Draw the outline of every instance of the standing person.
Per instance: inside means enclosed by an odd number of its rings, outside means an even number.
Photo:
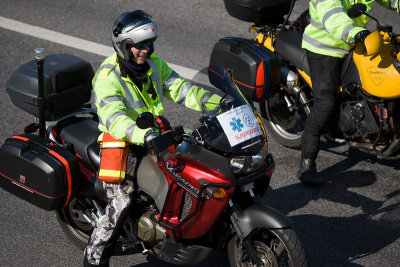
[[[137,127],[135,122],[138,115],[144,112],[150,112],[155,116],[162,115],[164,110],[163,103],[163,96],[177,103],[200,112],[202,103],[219,103],[220,97],[185,81],[160,58],[154,54],[154,48],[153,44],[159,34],[157,25],[148,14],[141,10],[131,11],[120,15],[112,27],[112,41],[115,53],[103,61],[93,80],[93,86],[95,94],[95,103],[98,113],[102,144],[101,164],[98,178],[102,180],[108,200],[104,215],[99,218],[87,245],[84,256],[84,266],[107,266],[118,238],[129,207],[131,206],[131,194],[134,189],[132,178],[135,169],[136,161],[135,153],[129,150],[129,145],[133,144],[141,146],[154,136],[155,129],[141,129]]]
[[[331,120],[334,113],[337,93],[340,83],[341,70],[344,58],[349,53],[351,41],[364,43],[365,38],[371,33],[365,28],[370,18],[364,15],[353,19],[346,14],[349,7],[356,2],[365,4],[367,8],[366,12],[369,13],[375,0],[311,0],[309,6],[311,20],[309,25],[305,29],[303,36],[302,47],[306,49],[306,54],[310,69],[310,73],[313,89],[313,106],[311,112],[307,118],[302,139],[300,165],[295,177],[307,184],[316,186],[323,184],[323,180],[318,174],[316,167],[316,159],[319,151],[320,137],[329,120]],[[399,0],[377,0],[378,3],[387,8],[399,11]]]

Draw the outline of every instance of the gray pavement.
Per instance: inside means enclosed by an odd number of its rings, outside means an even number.
[[[322,142],[322,150],[317,161],[319,169],[328,182],[320,189],[308,188],[293,178],[301,152],[284,148],[269,138],[269,149],[276,161],[277,167],[271,182],[271,189],[264,198],[265,202],[287,215],[293,223],[293,227],[301,239],[311,266],[398,266],[400,262],[400,187],[399,162],[381,161],[343,145],[332,145]],[[161,35],[156,44],[156,53],[169,62],[198,70],[207,66],[213,45],[220,38],[228,36],[253,37],[248,31],[249,23],[239,21],[229,16],[224,9],[223,2],[214,0],[180,1],[167,0],[161,1],[150,0],[146,1],[99,0],[95,1],[58,1],[0,0],[0,16],[42,27],[106,45],[110,45],[110,29],[116,17],[124,10],[144,9],[150,13],[159,24]],[[81,266],[83,253],[67,240],[57,223],[54,213],[45,211],[28,204],[0,189],[0,266]],[[87,59],[96,70],[104,58],[100,56],[0,28],[1,65],[0,78],[0,143],[13,134],[20,133],[25,125],[33,121],[33,117],[13,106],[5,90],[6,81],[18,66],[33,59],[34,47],[44,47],[48,54],[67,53]],[[143,256],[133,250],[124,254],[120,252],[112,259],[111,266],[167,266],[152,256]],[[186,127],[195,127],[198,114],[167,102],[167,116],[173,124],[182,124]],[[373,14],[378,15],[382,24],[393,23],[399,32],[400,17],[378,8]],[[203,266],[224,266],[228,264],[225,253]],[[308,4],[302,0],[296,4],[293,17],[301,13]]]

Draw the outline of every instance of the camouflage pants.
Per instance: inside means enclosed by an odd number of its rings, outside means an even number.
[[[89,240],[87,248],[85,250],[85,261],[91,265],[104,265],[108,266],[108,261],[112,254],[116,242],[119,236],[119,232],[123,226],[126,216],[127,211],[132,201],[131,195],[134,190],[134,184],[132,180],[127,178],[123,183],[113,183],[103,182],[104,189],[105,189],[108,201],[107,205],[105,209],[105,214],[99,218]],[[128,159],[127,173],[132,175],[132,170],[134,168]],[[136,159],[133,165],[136,165]]]

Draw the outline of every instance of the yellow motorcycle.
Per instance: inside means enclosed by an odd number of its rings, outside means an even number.
[[[247,71],[247,74],[255,76],[254,92],[250,91],[252,86],[240,81],[239,77],[247,65],[249,70],[254,63],[239,62],[237,58],[243,58],[244,51],[237,53],[237,47],[244,47],[243,40],[235,39],[242,44],[232,44],[232,38],[221,39],[214,47],[210,62],[223,65],[232,69],[238,79],[236,81],[242,91],[258,103],[261,113],[265,119],[268,130],[280,144],[290,148],[299,149],[306,118],[312,109],[313,101],[312,83],[305,50],[301,48],[302,32],[306,25],[308,12],[303,13],[299,19],[294,22],[284,21],[281,15],[290,14],[294,1],[241,1],[254,5],[245,7],[237,0],[224,0],[228,13],[236,18],[254,23],[249,29],[258,34],[248,50],[256,50],[263,55],[263,61],[255,71]],[[384,159],[400,159],[400,35],[393,33],[393,26],[381,26],[375,18],[371,17],[377,24],[377,30],[368,36],[364,44],[356,43],[346,58],[343,65],[341,86],[338,90],[338,106],[335,119],[330,126],[335,129],[329,139],[344,139],[351,146]],[[346,11],[350,17],[367,16],[365,4],[354,4]],[[265,73],[269,71],[271,75],[259,75],[261,64]],[[272,75],[277,67],[279,61],[280,76]],[[263,92],[257,91],[263,85]],[[253,12],[250,17],[249,10]],[[257,80],[263,82],[257,84]]]

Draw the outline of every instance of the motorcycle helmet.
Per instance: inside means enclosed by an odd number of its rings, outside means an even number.
[[[131,12],[125,12],[120,15],[115,22],[112,28],[112,41],[114,49],[117,52],[118,56],[129,62],[133,61],[133,55],[130,49],[131,46],[142,42],[152,42],[156,40],[159,35],[159,31],[156,23],[152,20],[151,16],[142,10],[136,10]],[[154,51],[152,46],[148,55],[149,55]]]

